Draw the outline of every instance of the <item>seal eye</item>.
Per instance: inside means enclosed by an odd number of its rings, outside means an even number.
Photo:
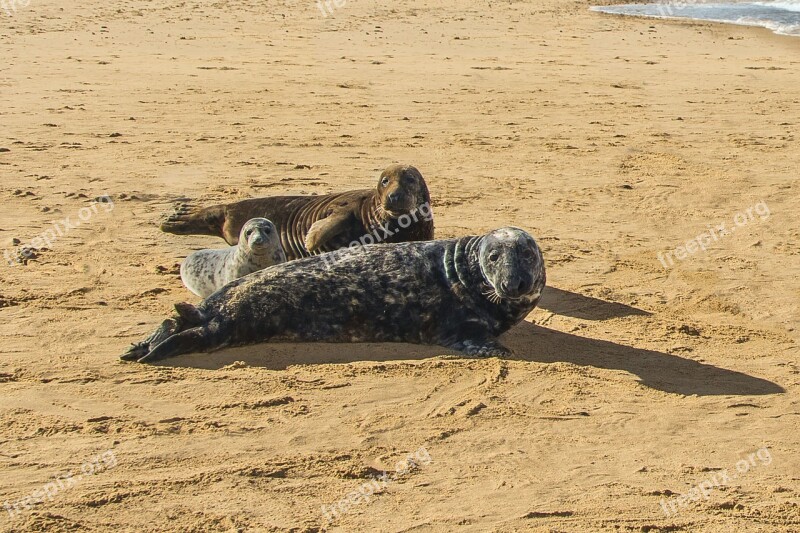
[[[499,259],[500,255],[497,251],[494,251],[490,253],[488,257],[489,261],[494,262],[495,262]]]
[[[384,187],[388,186],[389,182],[389,178],[388,177],[384,177],[381,181],[381,185]]]
[[[253,231],[252,229],[248,229],[245,233],[245,237],[248,238],[252,235]]]

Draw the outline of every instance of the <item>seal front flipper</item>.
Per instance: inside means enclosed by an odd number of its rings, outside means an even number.
[[[508,357],[514,354],[512,351],[503,345],[496,339],[489,337],[483,337],[481,338],[463,339],[447,345],[446,347],[459,351],[467,355],[479,357]]]
[[[336,212],[323,219],[317,221],[312,224],[307,233],[304,244],[307,250],[312,253],[324,251],[324,247],[331,242],[334,238],[347,232],[354,219],[353,213],[347,211]],[[337,248],[334,246],[328,246],[331,248]]]

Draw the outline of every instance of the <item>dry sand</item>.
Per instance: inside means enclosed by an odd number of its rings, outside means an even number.
[[[128,0],[124,2],[32,0],[9,17],[0,10],[1,89],[0,152],[0,244],[8,251],[15,237],[25,244],[64,217],[87,217],[25,266],[0,266],[1,500],[12,504],[111,449],[117,465],[59,488],[53,499],[0,519],[2,531],[450,531],[800,531],[800,464],[798,330],[800,291],[800,156],[796,139],[800,115],[800,40],[753,28],[616,18],[589,12],[585,1],[451,2],[349,0],[326,19],[313,2]],[[176,266],[190,250],[224,244],[218,239],[162,235],[156,223],[183,196],[205,203],[269,194],[318,193],[372,186],[380,169],[395,161],[419,166],[432,188],[439,238],[479,233],[504,225],[521,225],[537,237],[546,256],[550,286],[539,308],[503,339],[517,352],[513,359],[470,360],[437,348],[397,345],[267,345],[172,359],[161,366],[118,363],[117,356],[162,320],[176,301],[196,301],[181,285]],[[321,511],[422,446],[432,458],[328,523]],[[770,211],[666,270],[656,256],[726,221],[762,201]],[[660,506],[699,484],[736,472],[737,461],[763,448],[746,470],[668,518]],[[89,213],[92,199],[106,193],[114,202]]]

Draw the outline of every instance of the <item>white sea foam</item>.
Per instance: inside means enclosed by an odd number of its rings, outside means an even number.
[[[800,2],[768,2],[753,2],[754,5],[756,5],[775,8],[793,12],[800,12]]]
[[[631,4],[608,6],[595,6],[592,10],[606,13],[646,17],[676,19],[689,19],[743,25],[765,27],[778,34],[800,36],[800,2],[775,1],[724,3],[701,3],[690,0],[676,0],[662,3],[644,4]]]

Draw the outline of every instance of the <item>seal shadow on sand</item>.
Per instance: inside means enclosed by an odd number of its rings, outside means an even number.
[[[615,302],[611,302],[548,286],[543,293],[537,307],[559,315],[588,320],[601,320],[629,316],[648,316],[652,313],[627,305]]]
[[[656,390],[686,395],[762,395],[783,393],[786,389],[768,380],[661,352],[637,348],[608,341],[587,338],[554,330],[524,321],[501,337],[501,341],[515,351],[511,359],[541,363],[563,362],[612,370],[622,370],[638,376],[640,383]],[[278,370],[297,364],[340,364],[361,361],[386,362],[400,360],[420,360],[448,354],[460,355],[443,347],[392,343],[337,344],[325,343],[265,343],[256,345],[221,350],[213,353],[181,355],[156,364],[166,366],[217,369],[241,360],[249,366]],[[547,288],[551,295],[542,307],[553,312],[562,309],[566,315],[573,310],[592,315],[596,319],[651,313],[621,304],[591,298],[557,289]]]

